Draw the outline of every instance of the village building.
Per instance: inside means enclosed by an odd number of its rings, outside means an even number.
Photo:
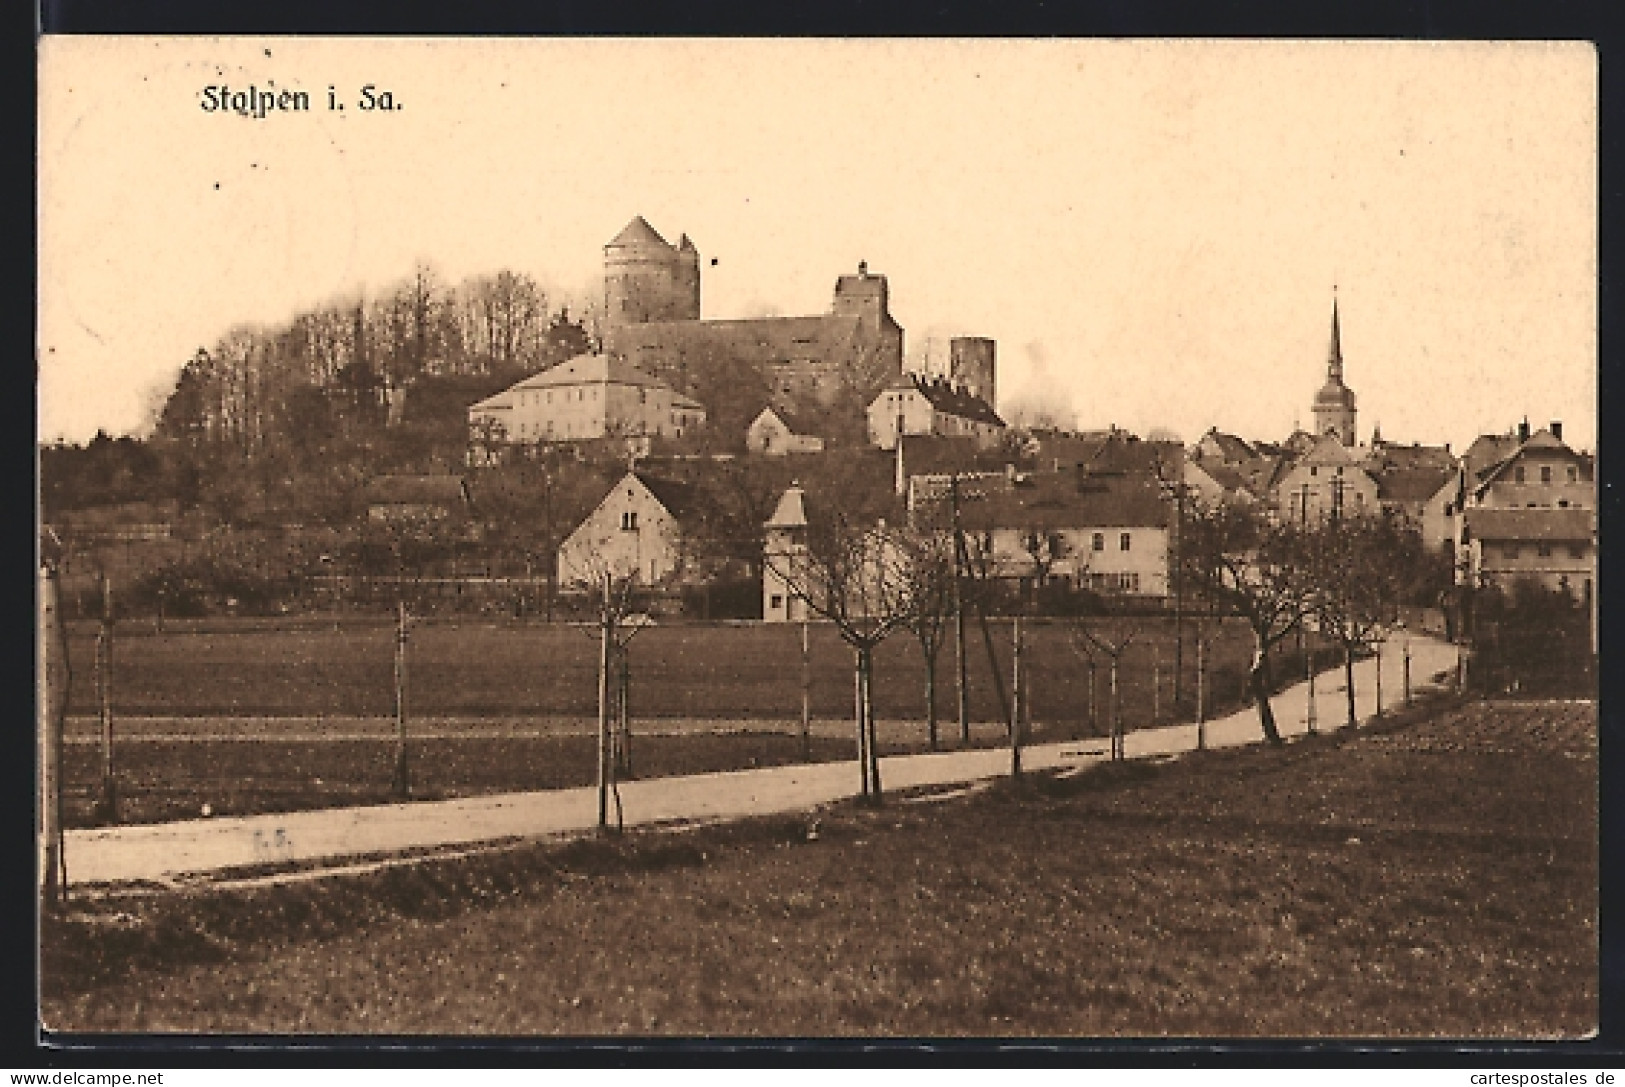
[[[618,579],[631,578],[646,586],[662,585],[684,571],[683,523],[697,508],[697,495],[692,485],[664,479],[633,470],[629,472],[611,488],[591,513],[565,538],[558,551],[558,584],[582,591],[598,584],[606,574]]]
[[[1593,459],[1570,448],[1563,440],[1560,421],[1533,433],[1525,420],[1513,436],[1483,436],[1470,447],[1454,480],[1440,488],[1447,496],[1440,510],[1457,558],[1458,578],[1472,585],[1508,588],[1518,579],[1531,579],[1550,589],[1563,589],[1589,604],[1593,598],[1596,564],[1596,497]],[[1508,450],[1512,450],[1493,463],[1484,463],[1494,453]]]
[[[817,453],[824,449],[824,438],[810,432],[811,428],[800,422],[798,416],[787,408],[769,406],[763,408],[747,429],[745,443],[748,452],[774,456]]]
[[[1001,441],[1006,425],[989,403],[963,385],[955,386],[947,377],[908,373],[892,382],[873,399],[867,409],[869,442],[874,446],[889,450],[895,448],[898,435],[935,435],[970,439],[978,449],[992,448]]]
[[[1058,472],[959,475],[956,489],[951,477],[913,478],[910,490],[913,515],[918,522],[944,527],[952,523],[952,491],[958,490],[959,524],[989,576],[1023,584],[1059,582],[1110,597],[1167,598],[1170,584],[1170,538],[1175,509],[1160,480],[1148,472],[1079,468]]]
[[[1380,510],[1379,489],[1376,482],[1356,458],[1337,431],[1328,431],[1322,434],[1311,451],[1298,459],[1282,458],[1270,486],[1272,499],[1279,516],[1305,524],[1312,524],[1329,517],[1374,514]]]
[[[706,408],[637,367],[607,354],[581,355],[531,376],[467,409],[472,445],[477,448],[584,441],[608,438],[679,437],[706,419]]]
[[[1216,428],[1210,428],[1191,450],[1191,459],[1205,464],[1216,463],[1237,465],[1258,455],[1250,443],[1236,435],[1220,431]]]
[[[780,497],[773,513],[764,525],[762,617],[765,622],[795,622],[810,618],[810,609],[798,583],[804,580],[808,558],[807,521],[804,491],[794,482]]]

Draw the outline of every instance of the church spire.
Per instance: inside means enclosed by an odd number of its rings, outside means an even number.
[[[1343,362],[1341,352],[1338,308],[1336,294],[1334,289],[1333,310],[1329,351],[1328,358],[1328,382],[1341,384],[1343,380]]]

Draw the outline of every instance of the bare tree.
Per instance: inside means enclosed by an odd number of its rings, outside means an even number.
[[[947,531],[926,529],[912,531],[901,538],[907,553],[907,571],[911,581],[912,603],[907,624],[919,644],[925,669],[925,692],[929,750],[936,751],[939,745],[939,724],[937,702],[937,664],[948,629],[948,618],[955,613],[957,568],[953,533]]]
[[[865,525],[838,512],[810,523],[801,542],[786,552],[765,554],[764,562],[811,611],[829,620],[854,653],[855,712],[862,796],[878,804],[882,795],[873,711],[873,652],[889,635],[911,623],[916,607],[911,554],[903,535],[881,521]]]
[[[1234,612],[1247,623],[1255,641],[1248,686],[1257,704],[1262,731],[1268,743],[1282,743],[1269,700],[1271,685],[1269,650],[1297,629],[1314,602],[1311,595],[1310,543],[1304,530],[1290,521],[1277,522],[1255,508],[1228,502],[1187,512],[1184,544],[1179,555],[1189,582],[1222,609]]]
[[[1358,723],[1355,701],[1354,661],[1357,654],[1380,640],[1396,620],[1406,571],[1416,566],[1423,548],[1418,534],[1387,515],[1331,518],[1309,530],[1313,612],[1321,633],[1337,642],[1344,651],[1347,723],[1351,727]]]

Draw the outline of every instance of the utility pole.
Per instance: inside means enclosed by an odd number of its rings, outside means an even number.
[[[968,552],[962,529],[960,511],[959,477],[956,471],[950,478],[950,488],[955,569],[954,576],[955,648],[957,679],[958,716],[962,746],[968,746],[970,739],[966,648],[965,643],[965,608],[963,584],[968,563]]]

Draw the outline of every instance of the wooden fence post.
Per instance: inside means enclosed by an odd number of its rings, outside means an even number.
[[[1088,663],[1089,686],[1088,695],[1088,713],[1090,736],[1096,735],[1098,730],[1097,710],[1096,706],[1097,672],[1096,664],[1092,658]]]
[[[810,691],[811,685],[810,662],[810,634],[808,621],[804,619],[801,625],[801,739],[802,757],[804,762],[811,762],[811,748],[810,735],[811,713]]]
[[[407,631],[406,611],[404,601],[397,601],[397,626],[395,634],[394,671],[395,699],[397,734],[396,754],[392,788],[401,799],[410,795],[410,783],[407,744],[407,661],[406,657]]]
[[[1205,694],[1206,678],[1206,641],[1199,627],[1197,634],[1197,680],[1196,703],[1197,729],[1197,750],[1204,750],[1206,746]]]
[[[1152,726],[1157,726],[1161,720],[1161,686],[1163,673],[1161,668],[1160,651],[1160,644],[1154,642],[1152,647],[1153,661],[1153,703]]]
[[[62,707],[67,695],[66,684],[55,681],[66,674],[66,639],[62,631],[56,574],[44,565],[39,571],[37,646],[38,777],[37,815],[38,845],[38,890],[45,908],[57,909],[66,893],[62,849],[60,760]]]
[[[111,578],[104,573],[102,577],[102,612],[97,643],[96,670],[102,745],[102,783],[99,807],[102,820],[115,823],[118,819],[114,752],[114,730],[112,708],[113,611]]]
[[[1013,778],[1021,777],[1021,718],[1023,699],[1025,692],[1022,683],[1022,629],[1020,616],[1015,616],[1013,623],[1013,651],[1011,713],[1010,722],[1011,772]]]
[[[1307,732],[1312,734],[1317,731],[1316,682],[1316,672],[1314,666],[1314,649],[1306,646],[1305,653],[1305,659],[1307,690],[1306,725]]]
[[[597,786],[597,824],[601,834],[608,831],[610,695],[610,670],[613,630],[611,573],[606,572],[603,576],[600,625],[599,682],[598,701],[597,760],[596,782]]]
[[[1375,684],[1376,716],[1380,717],[1382,713],[1382,642],[1377,642],[1375,648],[1376,677]]]
[[[1403,647],[1403,697],[1404,705],[1408,707],[1412,702],[1411,667],[1411,655],[1409,638],[1407,638]]]
[[[1118,681],[1118,671],[1119,659],[1118,655],[1113,655],[1110,670],[1110,704],[1112,761],[1124,759],[1124,742],[1121,713],[1121,702]]]

